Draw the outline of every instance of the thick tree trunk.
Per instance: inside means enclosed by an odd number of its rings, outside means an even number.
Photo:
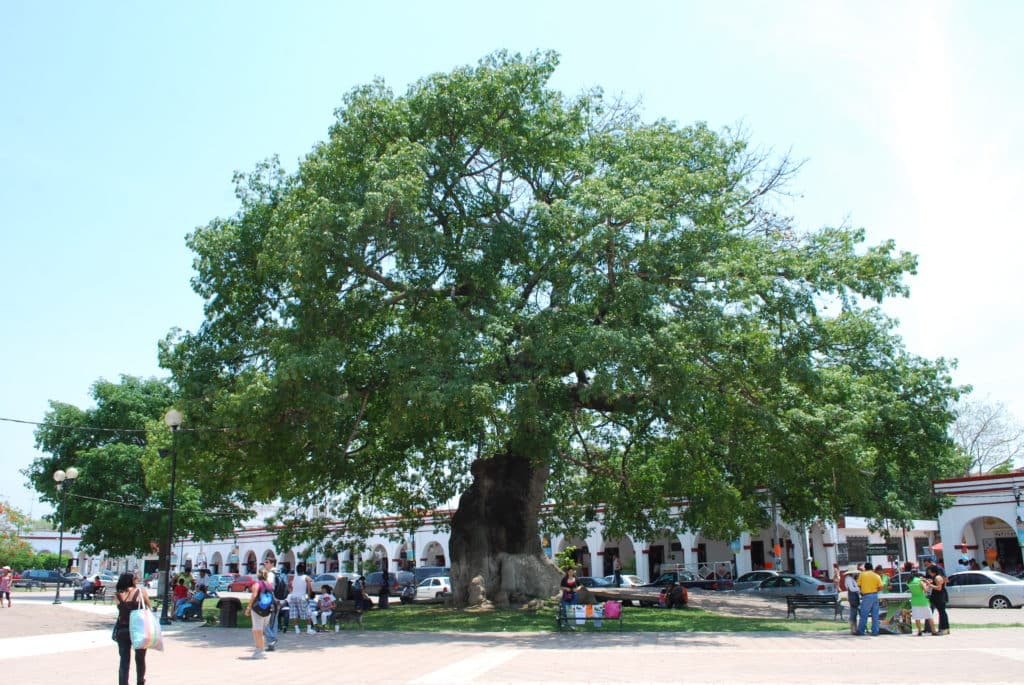
[[[548,473],[546,468],[538,468],[524,456],[503,454],[490,459],[475,461],[472,467],[474,482],[461,497],[458,508],[453,517],[450,544],[454,601],[457,606],[474,606],[491,604],[502,607],[556,595],[561,574],[545,555],[541,546],[538,519]]]

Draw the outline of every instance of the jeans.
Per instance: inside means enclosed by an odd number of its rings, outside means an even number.
[[[277,615],[278,611],[278,604],[275,602],[272,607],[263,631],[266,645],[271,647],[276,638],[278,627]]]
[[[872,621],[872,635],[878,635],[880,627],[879,614],[879,600],[877,592],[870,594],[863,594],[860,599],[860,615],[857,630],[857,635],[864,635],[867,624],[869,614]]]
[[[145,681],[146,663],[145,664],[146,653],[145,649],[132,650],[130,632],[127,626],[118,626],[117,639],[120,660],[118,685],[128,685],[131,655],[134,650],[138,685],[143,685]]]

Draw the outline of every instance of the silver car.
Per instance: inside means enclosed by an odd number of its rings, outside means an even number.
[[[953,573],[948,576],[947,587],[949,598],[948,607],[971,607],[1016,608],[1024,605],[1024,580],[999,572],[989,571],[968,571]]]
[[[799,574],[779,573],[777,576],[764,580],[757,586],[748,591],[768,596],[781,597],[792,595],[820,595],[829,596],[838,594],[835,585],[830,581],[819,580],[810,576]]]
[[[642,582],[638,576],[630,574],[620,574],[622,588],[631,588],[640,586]],[[604,580],[608,582],[610,586],[615,587],[614,574],[610,574],[603,577]]]
[[[733,582],[733,589],[739,591],[752,589],[758,586],[767,579],[776,577],[781,573],[773,570],[758,570],[742,574]]]

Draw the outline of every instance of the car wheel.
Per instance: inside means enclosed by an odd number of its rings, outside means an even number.
[[[989,606],[994,609],[1003,609],[1012,608],[1012,604],[1010,603],[1008,599],[1002,596],[994,596],[990,601]]]

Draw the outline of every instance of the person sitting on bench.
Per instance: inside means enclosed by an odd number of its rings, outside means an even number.
[[[92,594],[93,585],[91,579],[85,577],[81,582],[80,587],[74,590],[73,600],[86,599]]]
[[[93,580],[87,578],[83,579],[80,587],[74,590],[73,600],[84,599],[82,600],[92,599],[97,590],[102,587],[102,584],[99,576],[95,576]]]
[[[202,618],[202,604],[207,595],[202,589],[199,589],[189,595],[187,602],[178,606],[175,612],[175,617],[179,619],[186,620],[189,618]]]

